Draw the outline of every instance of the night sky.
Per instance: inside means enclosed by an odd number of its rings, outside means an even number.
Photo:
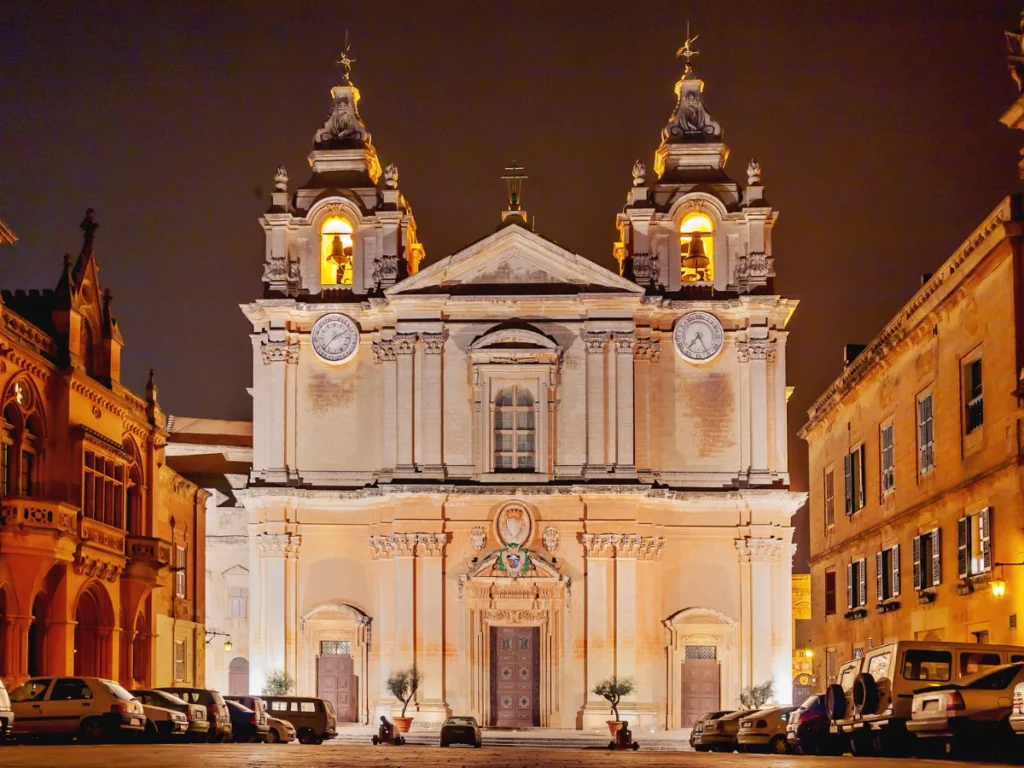
[[[843,343],[868,341],[919,286],[919,276],[942,263],[1004,195],[1017,189],[1016,156],[1023,141],[997,122],[1016,94],[1006,66],[1002,31],[1016,24],[1020,3],[1006,1],[886,2],[528,2],[100,3],[7,2],[0,5],[0,215],[22,239],[0,253],[2,288],[54,287],[64,252],[78,253],[83,210],[96,208],[101,282],[112,289],[125,342],[123,381],[141,393],[148,368],[156,368],[161,404],[173,414],[250,419],[251,351],[248,326],[236,305],[260,296],[264,241],[256,218],[268,206],[275,166],[286,165],[294,188],[306,180],[313,132],[326,118],[347,27],[363,116],[383,164],[394,161],[401,170],[400,188],[413,205],[428,264],[493,231],[505,200],[501,171],[514,157],[528,169],[523,206],[535,215],[538,232],[610,268],[615,213],[623,207],[637,157],[651,169],[660,131],[670,114],[683,61],[674,58],[690,19],[709,113],[723,126],[733,177],[743,180],[750,156],[760,161],[769,201],[781,214],[773,235],[778,292],[802,301],[789,329],[790,431],[802,426],[807,407],[841,370]],[[794,487],[806,488],[806,448],[792,436]]]

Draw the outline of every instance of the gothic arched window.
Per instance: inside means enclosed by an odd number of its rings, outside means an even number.
[[[534,398],[528,389],[520,385],[513,385],[504,388],[499,392],[495,400],[494,421],[494,468],[496,472],[508,471],[533,472],[536,468],[536,432]]]
[[[325,221],[320,230],[320,264],[322,285],[351,285],[353,281],[353,268],[354,230],[350,220],[340,217],[331,217]]]
[[[39,457],[42,450],[44,427],[40,411],[41,405],[34,389],[24,379],[12,383],[4,397],[2,425],[0,432],[0,489],[3,495],[26,497],[38,495]]]
[[[695,282],[714,282],[714,230],[712,220],[706,214],[694,212],[684,216],[680,227],[681,243],[681,279],[682,283]]]

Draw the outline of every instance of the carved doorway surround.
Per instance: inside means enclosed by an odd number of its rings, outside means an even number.
[[[470,572],[460,576],[461,614],[464,637],[466,676],[470,683],[470,710],[480,723],[491,724],[495,718],[492,702],[492,628],[537,628],[533,636],[539,644],[538,676],[539,682],[539,726],[544,727],[568,727],[568,719],[564,719],[560,710],[563,690],[563,652],[566,610],[570,580],[535,552],[530,553],[531,566],[528,572],[513,580],[499,571],[496,552],[490,554]]]
[[[342,603],[326,603],[314,607],[300,618],[300,639],[296,693],[300,695],[315,695],[319,685],[320,659],[322,644],[343,646],[349,650],[355,682],[356,701],[354,707],[357,722],[369,723],[369,662],[371,618],[355,606]]]
[[[738,622],[717,610],[697,607],[679,611],[663,621],[667,634],[667,676],[666,729],[684,728],[683,694],[684,684],[684,665],[687,659],[687,646],[691,648],[691,661],[701,662],[703,654],[693,652],[694,648],[714,648],[705,655],[718,663],[718,682],[720,689],[719,706],[727,708],[736,703],[739,692],[739,661],[736,650]]]

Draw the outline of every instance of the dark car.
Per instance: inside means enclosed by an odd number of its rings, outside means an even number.
[[[269,726],[267,707],[261,698],[255,696],[243,695],[229,695],[224,697],[226,701],[233,701],[252,710],[257,714],[260,726]]]
[[[470,716],[453,716],[448,718],[442,726],[440,734],[440,747],[448,747],[453,744],[464,744],[478,748],[482,746],[482,732],[475,718]]]
[[[131,691],[132,695],[145,705],[165,708],[180,712],[186,715],[188,726],[185,736],[188,740],[198,742],[206,741],[209,735],[210,723],[207,717],[206,707],[200,704],[188,702],[176,695],[159,690],[136,689]]]
[[[214,690],[184,687],[166,687],[154,689],[175,695],[188,703],[199,704],[205,707],[209,724],[208,741],[214,743],[231,740],[232,734],[232,724],[225,700],[219,692]]]
[[[792,749],[806,755],[828,755],[839,756],[844,753],[844,738],[836,734],[830,732],[830,722],[825,703],[825,694],[813,695],[804,701],[799,708],[790,715],[787,727],[787,741]]]
[[[270,730],[264,714],[262,724],[260,720],[260,716],[253,710],[233,700],[227,700],[227,705],[231,721],[234,742],[265,742],[268,738]]]
[[[706,744],[702,743],[702,736],[704,725],[709,721],[716,720],[727,715],[732,714],[733,710],[722,710],[724,711],[711,712],[701,715],[692,727],[689,739],[690,746],[697,751],[702,752],[711,751],[711,746]]]

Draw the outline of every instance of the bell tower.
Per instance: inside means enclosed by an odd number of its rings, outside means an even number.
[[[271,206],[260,220],[267,237],[263,279],[266,295],[273,297],[302,297],[306,301],[342,302],[377,293],[416,271],[425,254],[418,240],[411,206],[398,189],[399,173],[393,162],[382,171],[376,149],[359,111],[360,92],[350,78],[355,59],[350,57],[348,45],[338,61],[342,71],[339,84],[331,89],[331,108],[327,120],[313,135],[313,149],[308,158],[312,173],[310,179],[293,193],[288,190],[289,176],[284,166],[276,169]]]
[[[613,249],[622,274],[653,293],[705,298],[721,293],[770,292],[774,270],[769,234],[777,216],[764,199],[760,166],[754,159],[749,162],[745,188],[730,178],[725,169],[729,154],[720,124],[711,116],[704,98],[705,83],[695,72],[693,60],[699,52],[692,47],[699,36],[688,36],[676,54],[685,60],[683,74],[675,85],[676,103],[654,156],[655,180],[649,181],[645,165],[638,160],[633,168],[633,182],[624,211],[616,217],[620,237]]]

